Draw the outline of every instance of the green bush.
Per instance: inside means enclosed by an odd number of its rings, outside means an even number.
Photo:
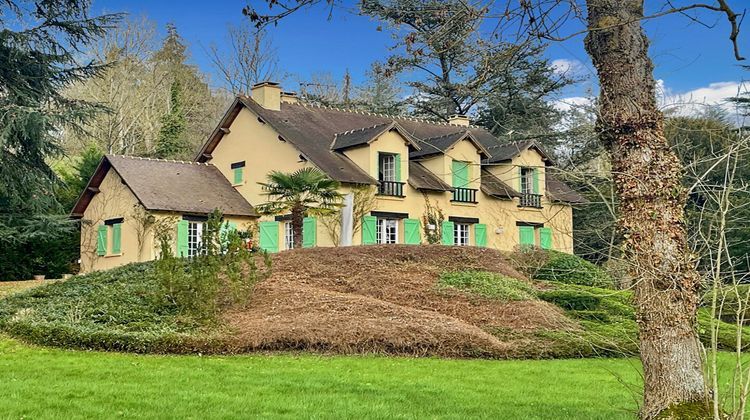
[[[212,242],[221,246],[195,258],[178,259],[165,252],[160,260],[144,263],[131,264],[105,271],[95,272],[21,292],[0,300],[0,329],[16,337],[39,344],[77,348],[145,352],[183,352],[191,349],[210,350],[217,342],[215,318],[223,307],[245,304],[250,297],[253,286],[270,273],[270,261],[264,253],[265,270],[258,269],[256,262],[257,257],[242,246],[242,239],[234,232],[224,232]],[[211,238],[212,233],[208,232],[204,239]]]
[[[537,270],[533,276],[534,280],[550,281],[587,286],[611,288],[614,286],[613,280],[606,272],[595,265],[577,256],[569,254],[554,251],[550,251],[550,256],[548,260],[542,267]]]
[[[583,292],[575,290],[551,290],[538,293],[538,297],[543,300],[549,302],[566,310],[582,311],[589,310],[594,310],[598,309],[601,303],[601,297],[588,292]]]
[[[748,299],[750,291],[750,284],[740,284],[738,285],[727,285],[721,288],[717,296],[717,310],[719,318],[727,322],[734,323],[737,321],[738,317],[742,319],[743,324],[747,324],[750,319],[750,299]],[[710,311],[713,297],[711,289],[703,297],[701,305]]]
[[[468,292],[492,299],[509,301],[524,300],[530,300],[535,298],[535,292],[531,285],[523,281],[515,279],[495,273],[480,271],[454,271],[441,274],[438,285],[445,288],[453,288]]]

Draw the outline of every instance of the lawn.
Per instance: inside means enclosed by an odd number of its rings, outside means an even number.
[[[0,282],[0,298],[1,298],[12,293],[18,292],[29,288],[38,286],[44,283],[51,282],[48,280],[44,281],[32,280],[28,280],[24,281],[20,281]]]
[[[139,355],[74,351],[34,347],[0,336],[0,418],[99,418],[122,417],[163,418],[428,418],[633,418],[639,384],[638,362],[633,359],[594,359],[515,361],[425,359],[299,355],[252,355],[219,357]]]

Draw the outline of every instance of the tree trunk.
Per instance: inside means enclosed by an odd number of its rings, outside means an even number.
[[[301,205],[297,205],[292,208],[292,220],[293,242],[293,246],[295,249],[302,248],[303,244],[303,229],[304,209]]]
[[[640,414],[643,419],[654,418],[667,408],[684,403],[703,404],[707,397],[701,361],[701,348],[696,329],[699,277],[687,243],[684,216],[686,192],[681,183],[682,169],[679,159],[669,147],[663,132],[663,117],[656,104],[653,65],[648,55],[648,40],[641,27],[640,20],[643,16],[643,0],[587,0],[589,32],[585,40],[585,47],[597,70],[600,83],[600,114],[597,121],[597,130],[601,140],[611,153],[613,177],[619,201],[618,227],[624,235],[623,251],[629,274],[633,278],[640,339],[640,350],[644,371],[644,402]]]

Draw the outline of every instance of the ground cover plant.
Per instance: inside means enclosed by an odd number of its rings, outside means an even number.
[[[252,288],[227,288],[222,294],[209,287],[210,306],[179,303],[206,295],[193,285],[196,274],[205,280],[205,271],[173,270],[182,260],[168,260],[169,276],[159,272],[161,261],[131,265],[33,289],[0,300],[0,329],[30,342],[75,348],[109,349],[142,352],[201,352],[228,353],[300,350],[339,354],[368,353],[394,355],[505,358],[549,358],[636,355],[638,339],[631,292],[552,281],[532,281],[514,269],[507,255],[494,250],[466,247],[388,245],[344,248],[306,248],[274,254],[270,276],[253,280]],[[722,322],[719,336],[720,348],[734,349],[735,326]],[[704,340],[708,340],[710,314],[701,310],[701,329]],[[750,343],[747,330],[742,333]]]

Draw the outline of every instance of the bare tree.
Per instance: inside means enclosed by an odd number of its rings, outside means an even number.
[[[239,25],[229,25],[227,29],[227,41],[228,51],[224,51],[215,44],[210,45],[207,52],[211,61],[221,76],[227,89],[234,94],[249,94],[252,86],[258,82],[270,80],[279,81],[281,76],[278,66],[277,52],[266,30],[257,30],[246,21]]]

